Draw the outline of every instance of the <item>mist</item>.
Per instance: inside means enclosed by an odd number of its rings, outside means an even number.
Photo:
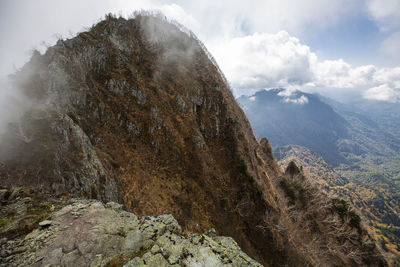
[[[12,84],[10,80],[3,78],[0,82],[0,136],[5,132],[10,124],[18,121],[21,116],[29,109],[34,105],[34,101],[28,98],[19,88]]]
[[[21,72],[22,67],[18,68],[14,67],[10,68],[11,63],[7,65],[7,57],[2,63],[2,71],[0,79],[0,141],[3,134],[13,125],[20,125],[20,117],[29,110],[36,108],[46,108],[46,103],[51,102],[50,96],[40,96],[35,94],[29,87],[30,79],[29,71],[36,68],[37,60],[29,60],[29,66],[23,66],[24,75],[14,75]],[[138,15],[150,15],[142,25],[144,32],[148,42],[154,45],[162,45],[166,53],[162,59],[159,59],[159,65],[164,67],[169,64],[174,62],[185,61],[191,61],[196,53],[201,49],[205,50],[206,54],[212,58],[203,45],[192,32],[176,21],[172,21],[157,11],[151,11],[145,12],[135,12],[126,16],[128,18],[133,18]],[[9,41],[10,51],[9,58],[15,58],[15,60],[24,63],[28,61],[33,55],[41,57],[39,50],[44,54],[51,45],[50,43],[42,42],[42,46],[37,50],[31,50],[29,54],[25,53],[18,54],[17,49],[13,50]],[[119,46],[121,42],[110,35],[110,41],[121,51],[128,48]],[[70,32],[70,36],[65,38],[61,35],[56,35],[51,38],[68,39],[75,37],[78,33],[74,34]],[[180,38],[182,43],[178,44],[174,43],[178,36],[182,36],[180,32],[185,32],[187,38]],[[100,18],[94,21],[91,26],[104,19],[104,15]],[[168,22],[172,22],[172,25],[164,22],[160,23],[159,19]],[[84,28],[80,29],[86,32],[89,28]],[[18,77],[18,81],[13,80],[15,76]],[[44,36],[39,31],[38,36]],[[7,42],[1,44],[6,47]],[[47,87],[42,90],[48,91]],[[28,83],[28,88],[24,85]],[[50,98],[47,100],[42,98]]]
[[[4,131],[4,127],[30,106],[29,99],[24,97],[18,89],[8,85],[7,75],[14,73],[28,61],[34,48],[43,53],[59,39],[70,38],[87,29],[110,12],[118,16],[128,17],[137,10],[159,10],[170,19],[174,19],[195,33],[202,40],[200,44],[205,51],[204,42],[213,56],[208,52],[209,58],[218,63],[230,84],[235,96],[248,95],[262,89],[281,87],[289,88],[293,87],[306,92],[316,92],[341,101],[357,98],[377,99],[383,102],[400,101],[400,91],[399,86],[400,68],[392,67],[385,68],[379,67],[372,56],[370,64],[361,66],[350,64],[348,60],[333,58],[326,55],[320,56],[310,43],[305,41],[309,34],[320,36],[353,16],[367,15],[383,30],[382,17],[373,16],[379,13],[373,6],[363,9],[364,3],[357,1],[348,7],[343,0],[336,3],[310,0],[300,5],[285,0],[280,4],[273,1],[252,1],[250,5],[236,1],[221,1],[217,3],[210,1],[180,1],[173,3],[169,1],[147,0],[128,1],[120,0],[57,1],[41,0],[34,1],[24,0],[19,1],[3,0],[0,4],[0,33],[4,37],[0,43],[0,50],[4,51],[0,63],[0,78],[1,82],[0,95],[0,132]],[[190,58],[196,50],[188,47],[184,55],[179,51],[170,50],[172,59],[177,57]],[[160,33],[152,32],[151,25],[148,25],[149,40],[156,41]],[[397,30],[396,25],[390,27],[386,26],[387,35]],[[390,47],[395,47],[396,38],[390,38]],[[389,18],[396,19],[397,14],[394,10]],[[382,43],[388,46],[389,40]],[[374,53],[380,53],[378,48]]]

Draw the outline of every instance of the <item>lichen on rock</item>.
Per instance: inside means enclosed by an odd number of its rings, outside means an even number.
[[[45,221],[37,228],[23,238],[7,244],[1,248],[9,251],[12,256],[7,259],[7,266],[108,266],[112,263],[128,266],[223,266],[227,265],[238,266],[262,266],[244,253],[233,239],[226,237],[210,237],[206,235],[197,235],[183,236],[181,228],[175,218],[168,215],[138,217],[121,209],[121,205],[111,202],[105,205],[98,201],[78,199],[72,199],[69,204],[51,214],[51,220]]]

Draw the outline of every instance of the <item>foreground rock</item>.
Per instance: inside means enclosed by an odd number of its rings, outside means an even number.
[[[179,224],[171,215],[163,215],[155,217],[138,217],[131,213],[122,210],[118,204],[112,202],[105,205],[101,202],[89,200],[73,199],[70,204],[51,214],[51,222],[47,220],[38,227],[24,237],[16,240],[3,240],[1,246],[2,253],[0,263],[4,266],[183,266],[221,266],[225,265],[238,266],[262,266],[244,253],[232,238],[212,236],[208,234],[183,236]]]

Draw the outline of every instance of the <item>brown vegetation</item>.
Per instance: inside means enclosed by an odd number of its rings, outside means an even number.
[[[133,20],[110,17],[75,38],[59,42],[42,56],[35,58],[39,63],[27,65],[16,77],[24,77],[28,71],[37,83],[32,84],[28,78],[21,86],[30,93],[37,91],[49,97],[52,110],[57,111],[57,117],[48,125],[55,145],[49,153],[57,159],[54,163],[43,165],[37,184],[52,192],[106,199],[111,198],[116,190],[119,200],[128,209],[139,215],[157,215],[171,212],[187,232],[202,232],[214,227],[219,235],[232,236],[249,255],[268,266],[293,265],[333,265],[337,262],[351,264],[355,262],[370,265],[384,262],[379,256],[358,258],[359,252],[350,250],[359,246],[357,230],[348,225],[347,217],[339,218],[328,200],[323,203],[331,208],[333,216],[327,216],[329,211],[307,203],[324,198],[307,195],[319,192],[298,188],[292,181],[285,183],[295,188],[294,194],[289,204],[278,184],[291,178],[282,176],[266,138],[258,144],[246,117],[236,102],[224,78],[197,39],[158,17],[137,15]],[[25,162],[23,166],[11,165],[8,159],[4,161],[8,175],[1,174],[1,183],[28,183],[34,168],[29,168],[31,162]],[[319,251],[315,244],[330,244],[333,234],[349,226],[333,245]],[[18,169],[28,170],[19,181],[10,181]],[[29,147],[20,142],[17,148],[24,151]],[[355,238],[343,235],[354,232]],[[368,251],[377,251],[373,245]],[[318,223],[325,226],[318,230]],[[323,232],[329,228],[329,236]],[[316,237],[324,241],[314,242]],[[342,249],[336,251],[338,243]],[[345,255],[346,250],[354,254]],[[366,251],[362,246],[360,254]]]

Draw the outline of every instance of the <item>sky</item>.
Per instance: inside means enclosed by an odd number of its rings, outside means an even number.
[[[221,0],[217,1],[203,0],[194,1],[184,0],[169,1],[155,0],[71,0],[67,1],[47,0],[0,0],[0,49],[2,53],[0,63],[0,77],[3,77],[21,67],[28,60],[33,49],[38,49],[42,52],[50,45],[54,44],[59,37],[69,38],[93,25],[109,12],[127,17],[136,10],[144,9],[160,10],[169,18],[174,19],[193,31],[203,42],[215,58],[231,85],[234,95],[251,94],[258,90],[280,87],[320,93],[340,100],[350,96],[387,102],[400,102],[400,0],[246,0]]]

